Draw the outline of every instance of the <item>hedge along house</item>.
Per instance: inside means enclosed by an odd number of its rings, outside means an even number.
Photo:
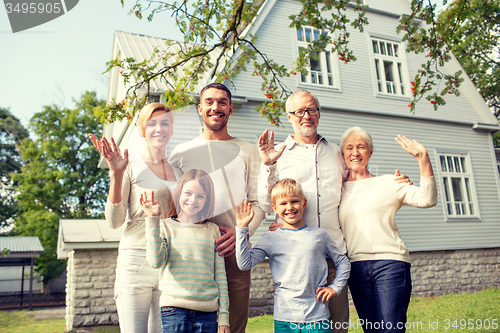
[[[431,105],[423,101],[418,104],[415,114],[411,114],[407,105],[410,101],[410,77],[416,73],[426,57],[405,52],[405,44],[395,30],[400,15],[410,12],[409,0],[372,0],[364,2],[371,8],[365,13],[370,23],[363,33],[353,32],[350,36],[350,44],[358,60],[344,66],[335,54],[327,50],[319,54],[318,60],[311,59],[309,75],[305,76],[297,75],[282,80],[291,90],[306,89],[317,95],[321,105],[321,117],[318,132],[330,141],[338,144],[342,133],[351,126],[358,125],[367,130],[373,137],[375,149],[370,165],[372,173],[379,175],[393,173],[397,167],[419,185],[419,170],[417,162],[399,147],[394,138],[399,132],[426,145],[432,162],[438,186],[438,203],[436,207],[424,210],[403,207],[397,214],[397,222],[403,239],[410,250],[412,259],[413,293],[419,295],[440,295],[456,291],[470,291],[500,284],[500,192],[498,164],[492,142],[491,133],[499,130],[499,125],[468,77],[460,87],[461,97],[448,96],[447,103],[436,112]],[[258,35],[257,47],[271,59],[290,66],[308,37],[313,38],[318,31],[311,27],[304,27],[300,30],[290,29],[288,16],[301,11],[302,2],[293,0],[268,0],[263,3],[253,24],[242,33]],[[267,99],[261,93],[259,79],[247,72],[240,74],[229,86],[234,96],[233,111],[228,123],[229,133],[254,144],[265,129],[274,130],[278,143],[294,131],[283,115],[284,129],[271,126],[253,109]],[[165,50],[165,39],[116,31],[113,48],[113,57],[133,57],[140,61],[149,57],[155,47]],[[196,106],[192,105],[181,113],[175,113],[174,135],[169,144],[167,156],[178,143],[189,141],[202,132],[202,122],[197,113]],[[265,264],[258,267],[252,278],[252,305],[262,305],[265,312],[272,303],[272,283]],[[126,121],[106,126],[104,136],[115,138],[122,150],[136,143],[135,118],[130,126]],[[111,70],[108,101],[124,99],[126,89],[117,69]],[[453,59],[441,70],[450,74],[462,69],[458,61]],[[166,88],[165,82],[156,82],[150,98],[159,100],[159,96]],[[254,243],[268,227],[264,223],[253,238]],[[352,9],[347,13],[354,18]]]

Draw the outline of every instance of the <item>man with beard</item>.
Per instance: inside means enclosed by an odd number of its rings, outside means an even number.
[[[223,234],[216,242],[216,250],[220,255],[225,257],[225,263],[230,300],[229,311],[230,329],[232,333],[245,332],[248,316],[250,284],[250,271],[241,271],[237,266],[235,256],[235,245],[236,205],[245,200],[251,201],[255,214],[249,226],[250,230],[249,235],[253,234],[264,218],[264,213],[257,203],[257,183],[260,162],[257,148],[253,145],[228,134],[227,124],[229,117],[233,111],[230,89],[219,83],[212,83],[203,88],[200,94],[200,103],[198,107],[198,112],[202,117],[204,124],[203,134],[188,142],[177,146],[171,154],[169,162],[173,168],[177,167],[184,173],[192,169],[201,169],[209,174],[214,182],[215,198],[215,215],[211,220],[219,226]]]
[[[268,135],[267,129],[259,139],[259,152],[262,162],[258,186],[259,204],[267,212],[272,213],[270,192],[273,186],[280,180],[284,178],[293,178],[302,185],[308,204],[304,211],[304,220],[309,225],[325,229],[342,253],[346,254],[346,247],[338,217],[338,211],[341,195],[341,190],[344,173],[346,169],[339,147],[335,143],[330,143],[317,132],[320,115],[320,106],[316,97],[307,90],[298,90],[289,96],[286,103],[287,118],[294,130],[294,135],[289,135],[287,139],[275,149],[273,132]],[[349,314],[347,288],[343,288],[340,294],[330,299],[329,306],[332,332],[347,332]],[[335,264],[328,258],[328,273],[327,284],[333,283],[336,273]],[[271,225],[270,230],[274,230],[282,226],[276,222]]]

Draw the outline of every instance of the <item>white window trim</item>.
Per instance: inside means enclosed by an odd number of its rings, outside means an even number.
[[[372,34],[367,33],[367,38],[370,57],[370,68],[372,75],[372,79],[373,89],[375,97],[411,100],[411,87],[408,69],[408,64],[405,51],[406,47],[405,43],[392,38],[383,37],[376,34]],[[395,59],[399,59],[402,66],[402,78],[405,94],[400,94],[401,88],[401,84],[398,77],[394,78],[397,84],[398,93],[396,94],[386,92],[387,88],[385,78],[385,73],[380,73],[382,78],[383,83],[382,83],[384,91],[379,92],[377,74],[375,67],[375,58],[380,59],[391,59],[396,63]],[[379,54],[375,55],[373,48],[373,40],[388,42],[394,44],[398,44],[400,57],[390,57]],[[394,73],[398,75],[398,69],[396,68]]]
[[[481,221],[481,216],[476,186],[470,153],[466,151],[450,149],[434,149],[436,165],[435,172],[436,181],[438,188],[441,193],[441,197],[444,217],[446,222],[477,222]],[[444,186],[443,177],[444,177],[451,173],[442,171],[440,157],[443,155],[461,155],[465,158],[465,162],[468,168],[469,172],[466,174],[469,179],[472,199],[475,206],[475,214],[473,215],[462,216],[450,215],[448,213],[445,189]]]
[[[302,82],[301,74],[297,72],[296,78],[297,86],[302,88],[309,89],[313,88],[316,89],[341,92],[341,87],[340,74],[338,56],[336,52],[332,52],[331,48],[320,53],[320,61],[322,69],[326,69],[326,51],[330,52],[330,63],[332,72],[333,81],[333,85],[328,85],[328,76],[324,74],[323,84],[311,83],[311,77],[312,73],[311,72],[310,66],[308,66],[308,74],[306,82]],[[294,45],[294,54],[295,60],[299,55],[299,47],[304,47],[303,43],[307,44],[306,42],[302,42],[298,41],[297,36],[297,29],[291,27],[292,42],[293,47]],[[307,26],[302,28],[310,28],[314,30],[319,30],[312,27]],[[325,54],[323,58],[321,54]],[[325,74],[326,70],[322,73]]]

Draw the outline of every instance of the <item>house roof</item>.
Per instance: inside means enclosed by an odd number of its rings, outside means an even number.
[[[192,45],[186,43],[174,41],[164,38],[155,37],[119,31],[115,31],[115,35],[113,51],[113,58],[117,57],[120,51],[120,58],[126,58],[133,57],[138,63],[149,59],[153,63],[160,62],[160,66],[167,66],[176,59],[165,62],[156,58],[150,59],[155,49],[159,50],[161,52],[178,52]],[[169,87],[164,79],[158,79],[151,82],[150,88],[151,92],[163,92],[169,89]],[[195,86],[195,91],[199,91],[208,83],[209,77],[209,73],[206,73],[205,77]],[[218,50],[211,53],[211,61],[214,61],[219,54]],[[177,74],[182,74],[180,69]],[[172,41],[174,43],[167,44]]]
[[[108,224],[106,220],[92,220],[88,219],[78,220],[64,220],[60,220],[58,237],[57,254],[59,259],[63,259],[67,258],[69,251],[77,249],[101,249],[118,248],[119,242],[124,229],[125,229],[125,223],[119,229],[112,229]]]
[[[11,251],[6,257],[0,256],[0,259],[5,258],[26,258],[37,257],[39,254],[44,252],[44,249],[38,237],[19,237],[16,236],[12,237],[0,237],[0,250],[7,249]]]

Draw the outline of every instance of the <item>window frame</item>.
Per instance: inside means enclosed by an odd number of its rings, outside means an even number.
[[[302,79],[302,75],[297,72],[296,78],[298,87],[303,87],[310,90],[312,87],[320,89],[325,89],[331,91],[341,91],[341,86],[338,59],[337,53],[330,50],[325,50],[321,52],[320,51],[318,60],[320,64],[321,72],[323,79],[323,83],[313,83],[312,80],[314,73],[318,73],[319,71],[312,71],[309,61],[308,72],[305,83]],[[302,42],[298,38],[297,29],[291,28],[293,41],[295,58],[297,58],[299,54],[299,48],[303,47],[307,48],[308,43],[305,37],[306,35],[305,29],[311,29],[312,36],[314,39],[314,32],[317,31],[321,34],[321,30],[308,26],[303,26],[302,28],[304,39]],[[329,75],[331,75],[333,85],[329,84]],[[327,62],[328,52],[330,63]],[[330,72],[328,72],[328,64],[330,68]]]
[[[447,149],[445,150],[437,150],[435,155],[436,159],[436,176],[440,178],[436,180],[439,189],[440,189],[443,206],[443,211],[446,222],[460,222],[464,221],[468,222],[481,220],[481,216],[477,194],[477,190],[476,186],[470,153],[464,151]],[[461,178],[460,184],[462,201],[456,203],[453,194],[453,190],[451,178]],[[448,157],[452,158],[454,167],[456,167],[456,162],[455,158],[458,158],[461,166],[465,163],[465,168],[463,172],[450,172]],[[457,215],[457,204],[461,204],[466,207],[467,215]],[[440,157],[444,157],[447,165],[447,171],[443,171]],[[453,214],[449,214],[448,207],[448,203],[452,204]],[[475,212],[471,215],[469,205],[472,204]],[[466,178],[468,179],[469,193],[467,191]],[[445,189],[445,177],[446,177],[448,187]],[[450,200],[447,200],[447,192],[448,194]]]
[[[370,50],[370,67],[372,74],[372,79],[375,96],[380,97],[395,98],[409,100],[411,97],[411,91],[409,75],[404,42],[386,37],[369,34],[368,37],[368,46]],[[383,66],[384,62],[392,61],[393,74],[394,80],[393,88],[397,93],[388,92],[387,85],[386,74]],[[380,42],[384,42],[384,50],[387,50],[387,43],[391,44],[392,54],[395,54],[394,49],[394,45],[397,45],[398,49],[398,56],[386,55],[379,53],[375,53],[374,48],[374,41],[377,41],[378,49],[381,51]],[[379,80],[382,87],[382,91],[379,90]],[[402,92],[401,87],[403,87],[404,95]],[[396,65],[400,63],[400,68]],[[378,66],[374,65],[378,62]]]

